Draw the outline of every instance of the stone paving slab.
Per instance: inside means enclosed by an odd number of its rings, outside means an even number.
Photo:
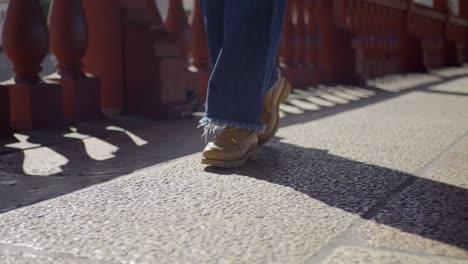
[[[463,257],[468,258],[468,135],[460,140],[424,172],[418,180],[392,201],[386,207],[361,229],[362,235],[367,238],[368,244],[379,247],[413,251],[450,256]]]
[[[190,158],[132,175],[52,200],[2,214],[0,240],[4,243],[38,247],[47,251],[60,251],[96,259],[126,261],[134,260],[138,263],[154,263],[155,258],[165,263],[272,262],[276,263],[303,262],[320,248],[322,244],[344,230],[357,216],[328,206],[288,187],[237,174],[227,175],[203,171],[196,155]]]
[[[405,254],[400,252],[396,252],[350,247],[343,247],[338,249],[328,258],[322,263],[327,264],[364,264],[368,263],[391,264],[409,264],[407,263],[416,264],[466,264],[468,261],[464,260],[451,259],[434,256],[426,256]]]
[[[197,152],[204,146],[200,134],[194,121],[180,121],[165,123],[130,118],[124,120],[124,123],[115,122],[102,126],[91,125],[87,126],[80,125],[78,131],[71,133],[55,133],[55,138],[46,131],[41,132],[47,134],[47,138],[58,141],[67,136],[73,136],[63,143],[27,149],[6,154],[0,156],[0,212],[6,211],[46,199],[55,197],[124,175],[171,160]],[[104,136],[97,127],[104,127],[108,125],[115,127],[125,128],[125,133],[118,130]],[[36,140],[30,138],[31,144],[38,144]],[[21,145],[27,145],[23,141]]]
[[[454,95],[459,95],[463,96],[464,95],[468,96],[468,92],[466,88],[466,82],[462,79],[458,79],[456,80],[450,81],[449,83],[445,83],[440,85],[435,85],[428,90],[428,91],[432,92],[451,93]]]
[[[91,264],[104,263],[104,262],[71,256],[67,254],[53,253],[36,250],[29,248],[25,248],[8,246],[4,246],[0,245],[0,263],[23,263],[46,264],[65,264],[63,263],[72,264]],[[105,262],[106,263],[111,264],[111,262]]]
[[[400,239],[400,234],[408,234],[432,242],[422,247],[423,252],[465,258],[463,225],[465,204],[459,202],[467,192],[464,181],[459,181],[457,176],[444,177],[448,170],[459,171],[465,169],[463,163],[454,161],[462,154],[454,154],[448,159],[455,162],[444,170],[437,162],[445,163],[440,153],[465,153],[454,148],[468,131],[468,95],[417,90],[411,91],[365,106],[323,116],[305,110],[303,115],[285,112],[287,127],[281,128],[277,138],[263,148],[259,159],[240,169],[222,170],[207,168],[199,164],[200,154],[193,152],[203,144],[198,131],[194,132],[194,122],[179,122],[168,126],[131,131],[136,138],[127,133],[116,133],[104,138],[88,137],[79,141],[79,134],[72,134],[77,140],[63,144],[3,155],[0,159],[9,171],[3,172],[1,190],[13,189],[30,191],[27,177],[33,182],[56,183],[56,194],[44,187],[44,201],[30,205],[13,206],[0,214],[0,244],[5,254],[17,255],[24,251],[52,261],[67,255],[72,263],[83,258],[99,262],[140,263],[313,263],[322,261],[344,246],[382,246],[371,241],[382,241],[364,236],[374,222],[378,227],[370,235],[380,232],[385,240]],[[23,175],[46,163],[62,171],[40,176]],[[440,228],[426,228],[432,222],[423,217],[429,214],[436,218],[447,219]],[[393,210],[410,215],[407,222],[392,217]],[[410,252],[403,256],[387,257],[396,261],[413,260]],[[375,250],[356,256],[357,261],[367,255],[388,262],[386,257],[372,256]],[[28,263],[28,258],[8,258],[5,263]],[[397,230],[395,237],[386,237],[387,230]],[[287,121],[292,116],[296,123]],[[438,250],[442,244],[445,251]]]
[[[420,92],[413,92],[380,103],[337,114],[330,118],[289,127],[280,131],[278,136],[285,138],[284,142],[306,147],[328,150],[332,154],[342,157],[411,173],[420,169],[430,162],[440,152],[464,134],[468,125],[468,112],[466,105],[468,97]]]

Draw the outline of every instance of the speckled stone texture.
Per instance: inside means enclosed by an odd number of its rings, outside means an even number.
[[[393,249],[422,251],[440,255],[462,257],[468,258],[468,136],[465,136],[423,172],[417,180],[384,208],[369,222],[364,225],[361,230],[370,245]]]
[[[372,249],[368,249],[347,247],[337,249],[329,258],[324,261],[324,264],[364,264],[368,263],[391,264],[465,264],[468,262],[464,260],[451,259],[435,256],[429,256],[413,255],[396,252],[384,251]]]
[[[7,246],[0,245],[0,263],[23,263],[46,264],[61,264],[65,263],[70,264],[86,264],[109,263],[113,262],[104,262],[88,259],[76,257],[72,255],[40,251],[29,248],[23,248],[19,247]]]
[[[201,166],[199,152],[203,146],[201,131],[196,129],[196,120],[174,121],[159,121],[126,117],[114,117],[106,121],[90,124],[79,124],[65,131],[39,132],[8,139],[0,156],[0,263],[370,263],[468,263],[468,257],[468,169],[468,68],[443,70],[428,74],[386,77],[371,83],[372,87],[314,87],[304,91],[295,91],[287,104],[282,107],[283,125],[275,139],[262,149],[259,159],[240,169],[222,170]]]

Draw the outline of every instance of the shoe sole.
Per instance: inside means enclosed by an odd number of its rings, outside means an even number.
[[[255,160],[257,157],[259,152],[259,148],[257,147],[252,148],[254,149],[249,150],[243,158],[238,160],[219,160],[203,158],[201,163],[207,165],[220,168],[235,168],[242,167],[247,161],[251,160]]]
[[[263,145],[269,142],[276,134],[279,128],[279,120],[280,122],[279,109],[277,112],[277,117],[276,122],[274,128],[271,133],[262,139],[259,139],[259,145]],[[286,84],[285,84],[278,101],[277,104],[278,108],[281,103],[285,103],[287,100],[291,92],[292,88],[291,84],[287,81],[286,80]]]

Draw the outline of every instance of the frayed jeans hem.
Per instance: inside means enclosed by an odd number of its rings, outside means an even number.
[[[241,128],[245,129],[252,130],[258,133],[263,133],[265,129],[265,125],[261,124],[246,123],[242,122],[233,121],[225,120],[219,118],[215,118],[203,117],[199,122],[199,126],[197,127],[203,127],[204,130],[206,134],[211,134],[226,127],[232,127]]]

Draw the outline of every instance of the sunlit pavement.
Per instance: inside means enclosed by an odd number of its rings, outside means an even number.
[[[367,86],[318,86],[303,90],[295,90],[288,103],[281,106],[282,128],[275,139],[262,149],[259,159],[240,169],[220,170],[204,167],[199,162],[204,140],[196,126],[197,120],[161,121],[125,116],[113,116],[106,120],[81,124],[62,130],[17,134],[0,142],[0,263],[442,263],[468,263],[468,67],[438,70],[427,74],[394,75],[370,81]]]

